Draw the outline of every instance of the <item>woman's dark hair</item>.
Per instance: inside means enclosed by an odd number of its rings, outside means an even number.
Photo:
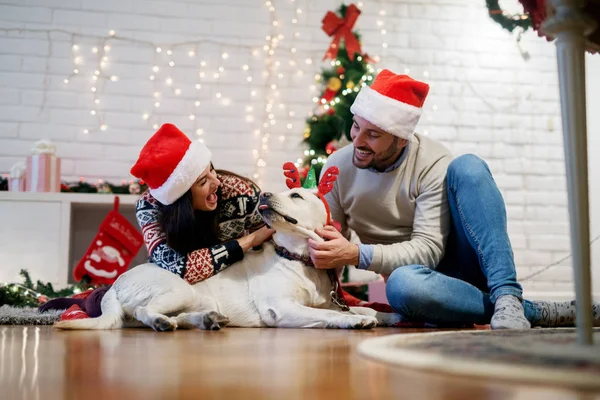
[[[161,214],[159,220],[159,224],[166,237],[167,245],[179,253],[186,254],[195,250],[212,246],[219,243],[218,235],[219,231],[218,222],[218,218],[222,204],[220,200],[222,186],[219,186],[217,193],[219,200],[217,207],[214,211],[202,211],[193,209],[193,199],[191,189],[173,203],[169,205],[161,207]],[[221,176],[227,175],[236,177],[256,186],[252,180],[226,170],[216,170],[217,174]]]

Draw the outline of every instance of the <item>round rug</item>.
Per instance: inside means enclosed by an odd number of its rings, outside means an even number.
[[[508,379],[538,383],[542,382],[558,385],[574,386],[579,388],[600,389],[600,329],[594,329],[594,346],[581,346],[576,343],[576,332],[574,328],[544,329],[493,331],[489,330],[438,332],[431,333],[390,335],[366,340],[360,343],[358,350],[361,355],[379,361],[410,368],[416,368],[445,373],[484,377]]]

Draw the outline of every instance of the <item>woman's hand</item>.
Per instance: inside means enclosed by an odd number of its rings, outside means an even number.
[[[250,236],[253,236],[252,245],[252,247],[256,247],[261,245],[266,241],[270,239],[275,232],[276,231],[266,226],[265,226],[250,234]]]
[[[252,248],[262,245],[265,241],[269,240],[275,231],[272,229],[265,226],[256,231],[245,236],[237,240],[244,251],[244,252]]]

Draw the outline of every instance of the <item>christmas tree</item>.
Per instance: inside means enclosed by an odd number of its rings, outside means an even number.
[[[315,168],[317,178],[328,156],[351,141],[350,133],[353,115],[349,110],[362,86],[369,85],[374,78],[374,68],[369,64],[373,61],[361,51],[359,34],[351,29],[360,14],[359,8],[353,4],[349,6],[343,5],[334,13],[330,11],[324,16],[322,28],[333,40],[323,59],[330,59],[330,66],[323,68],[321,73],[316,75],[316,79],[321,85],[321,95],[312,99],[317,104],[306,120],[306,126],[304,132],[304,141],[308,146],[304,153],[304,159],[299,159],[297,163],[302,179],[305,179],[311,166]]]

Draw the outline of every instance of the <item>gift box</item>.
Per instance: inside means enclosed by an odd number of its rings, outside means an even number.
[[[31,154],[27,157],[26,168],[26,176],[25,180],[26,186],[26,191],[31,192],[60,192],[60,158],[55,156],[56,148],[54,144],[46,140],[42,140],[35,143],[31,150]]]
[[[26,167],[25,163],[21,162],[16,164],[11,167],[10,173],[8,179],[8,190],[14,192],[24,192],[26,189],[25,179],[26,171]]]

